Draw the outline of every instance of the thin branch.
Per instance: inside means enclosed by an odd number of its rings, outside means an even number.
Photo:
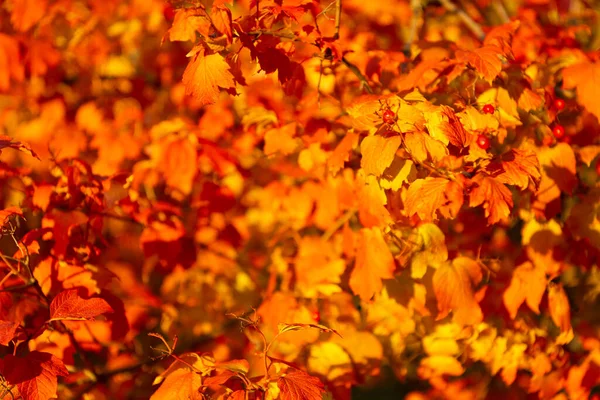
[[[341,61],[352,71],[362,84],[365,89],[369,94],[373,94],[373,91],[368,82],[366,78],[355,65],[348,61],[346,57],[342,57]]]
[[[1,289],[0,288],[0,292],[10,292],[19,291],[33,286],[36,284],[33,282],[29,282],[25,284],[12,286]]]
[[[491,4],[494,9],[494,10],[504,25],[505,24],[509,22],[510,22],[510,18],[502,0],[493,0]]]
[[[342,0],[336,0],[336,13],[335,28],[335,32],[332,39],[337,40],[339,37],[339,33],[341,20],[342,8]]]
[[[417,37],[418,26],[420,21],[422,20],[423,9],[422,8],[421,0],[410,0],[411,16],[409,34],[406,43],[404,44],[403,51],[404,55],[408,58],[412,57],[411,56],[411,49],[413,44]]]
[[[463,22],[480,41],[483,41],[485,37],[482,27],[476,22],[463,10],[459,8],[450,0],[440,0],[440,2],[449,12],[456,13]]]

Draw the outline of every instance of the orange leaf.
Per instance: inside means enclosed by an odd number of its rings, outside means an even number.
[[[44,17],[47,7],[47,0],[12,0],[12,9],[11,22],[18,31],[24,32],[28,30],[32,27]]]
[[[557,339],[558,344],[565,344],[571,341],[574,335],[571,323],[570,307],[568,298],[563,288],[562,284],[553,284],[549,286],[548,296],[548,300],[550,315],[554,323],[559,327],[561,334]]]
[[[194,55],[192,60],[185,69],[183,76],[183,82],[186,88],[186,94],[191,95],[198,100],[200,105],[204,105],[214,103],[218,99],[219,93],[219,88],[230,89],[235,89],[235,84],[234,77],[230,70],[230,67],[221,55],[217,54],[204,55],[202,49]]]
[[[10,354],[6,355],[0,362],[0,371],[10,385],[16,385],[17,389],[24,400],[45,400],[57,397],[57,376],[67,376],[68,372],[63,363],[60,359],[49,353],[36,351],[32,351],[24,357],[17,357]]]
[[[492,177],[482,174],[477,174],[472,181],[478,185],[471,190],[470,197],[470,206],[475,207],[483,204],[485,215],[488,219],[488,224],[493,224],[508,217],[513,204],[512,194],[506,186]]]
[[[499,48],[503,55],[508,55],[512,52],[511,45],[512,39],[516,31],[520,25],[520,21],[515,20],[496,27],[495,27],[487,33],[484,41],[484,45],[495,46]]]
[[[24,79],[24,67],[21,56],[20,58],[19,44],[18,40],[12,36],[0,33],[0,91],[5,91],[9,89],[11,78],[19,82]]]
[[[278,379],[277,384],[281,392],[281,400],[322,400],[322,394],[325,392],[323,383],[318,378],[311,376],[304,372],[300,371],[292,371],[283,376]]]
[[[60,292],[53,300],[50,305],[50,314],[51,320],[74,319],[88,319],[106,313],[114,312],[110,306],[104,299],[98,298],[84,299],[79,296],[77,289],[71,289]]]
[[[211,18],[214,26],[219,32],[227,37],[229,44],[232,40],[232,15],[230,10],[227,6],[214,4],[213,5],[211,13]]]
[[[523,190],[527,188],[530,182],[534,185],[537,190],[541,179],[540,166],[536,154],[531,151],[516,149],[513,149],[502,155],[499,166],[498,163],[492,163],[488,169],[492,169],[496,168],[501,170],[500,174],[495,175],[496,179],[500,182],[516,186]]]
[[[356,260],[354,268],[350,276],[349,284],[354,293],[358,295],[364,300],[369,300],[382,289],[382,279],[392,279],[395,268],[394,260],[387,244],[384,239],[380,229],[376,228],[363,228],[359,233],[357,241]]]
[[[593,63],[588,61],[565,68],[562,72],[564,88],[568,89],[572,88],[576,88],[577,92],[577,99],[586,109],[600,120],[600,103],[598,100],[600,96],[600,63]]]
[[[199,391],[202,384],[202,379],[200,375],[188,368],[179,368],[170,372],[166,377],[164,381],[158,389],[150,398],[150,400],[161,400],[178,399],[201,400],[205,398]]]
[[[282,155],[288,155],[293,153],[299,146],[300,141],[293,137],[296,135],[297,123],[291,123],[281,127],[268,130],[265,134],[264,139],[265,144],[264,147],[264,155],[270,155],[278,153]]]
[[[481,281],[481,271],[477,262],[466,257],[460,257],[453,260],[452,263],[448,262],[438,268],[433,277],[433,286],[435,295],[437,299],[439,312],[437,319],[441,319],[447,316],[450,311],[453,311],[453,321],[462,325],[470,325],[478,323],[482,321],[483,315],[480,307],[474,296],[473,287]]]
[[[201,9],[191,8],[180,9],[176,12],[172,26],[168,32],[170,41],[189,41],[196,42],[196,32],[201,31],[208,31],[210,24],[209,20],[202,14],[203,12]]]
[[[538,314],[540,313],[539,306],[546,288],[546,280],[544,268],[539,268],[530,262],[526,262],[514,269],[510,285],[503,294],[503,302],[513,320],[516,316],[519,308],[524,301],[531,310]]]
[[[191,193],[193,181],[198,169],[197,157],[197,150],[196,145],[186,138],[182,138],[171,141],[164,150],[159,166],[162,171],[167,185],[187,195]]]
[[[502,62],[500,58],[501,49],[495,46],[487,45],[472,51],[464,51],[460,50],[456,52],[457,59],[471,65],[479,74],[483,78],[490,83],[498,76],[502,69]]]
[[[390,138],[385,138],[381,136],[375,135],[364,138],[360,145],[362,154],[361,165],[367,175],[371,174],[378,177],[382,175],[386,168],[388,168],[392,162],[397,151],[402,141],[401,136],[394,136]]]
[[[357,133],[348,132],[336,147],[329,157],[327,164],[331,173],[335,175],[338,171],[344,167],[344,163],[348,161],[353,148],[357,145],[359,136]]]
[[[418,179],[411,184],[408,190],[405,202],[405,207],[409,216],[416,214],[423,220],[433,220],[437,219],[436,212],[446,205],[449,205],[450,213],[449,217],[456,216],[463,203],[463,191],[457,183],[444,178],[434,178],[428,177],[424,179]]]

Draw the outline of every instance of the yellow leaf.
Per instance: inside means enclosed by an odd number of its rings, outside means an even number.
[[[401,136],[394,136],[390,138],[387,138],[377,135],[365,137],[361,143],[361,154],[362,152],[361,166],[367,175],[371,174],[378,177],[390,166],[399,147],[402,141]]]
[[[380,180],[380,184],[383,189],[390,189],[393,191],[399,190],[403,183],[412,180],[416,177],[417,172],[414,164],[411,160],[403,159],[399,157],[395,157],[391,164],[384,172]]]
[[[432,223],[427,223],[419,226],[416,233],[417,237],[415,246],[418,250],[411,256],[411,277],[417,279],[423,278],[429,266],[436,268],[444,263],[448,257],[448,251],[445,242],[445,236],[438,226]]]
[[[522,125],[519,116],[516,101],[512,98],[507,90],[503,88],[491,88],[480,95],[476,101],[480,104],[493,104],[496,108],[496,112],[495,116],[498,120],[501,126],[508,128],[514,127]]]
[[[448,154],[448,149],[443,143],[435,139],[428,134],[420,130],[412,132],[405,133],[405,145],[409,152],[419,164],[427,160],[431,160],[435,162],[439,161]]]

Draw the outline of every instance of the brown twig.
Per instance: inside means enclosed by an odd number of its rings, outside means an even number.
[[[373,94],[373,91],[368,82],[366,78],[356,66],[349,61],[348,61],[346,57],[342,57],[341,62],[349,68],[354,74],[354,75],[358,78],[362,85],[369,94]]]
[[[404,45],[403,50],[404,55],[408,58],[412,57],[411,56],[411,49],[412,45],[416,39],[417,35],[418,27],[419,23],[422,19],[422,15],[423,11],[421,1],[419,0],[411,0],[410,3],[411,13],[411,17],[409,30],[409,34],[407,40]]]
[[[482,27],[476,22],[463,10],[459,8],[450,0],[440,0],[440,2],[449,12],[456,13],[463,22],[480,41],[483,41],[485,37]]]
[[[491,4],[494,9],[494,10],[502,22],[504,24],[510,22],[510,18],[504,5],[502,1],[503,0],[493,0]]]
[[[336,11],[335,28],[335,32],[332,39],[337,40],[339,37],[339,33],[341,20],[342,6],[342,0],[336,0]]]

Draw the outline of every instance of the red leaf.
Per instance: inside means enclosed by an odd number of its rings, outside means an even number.
[[[10,343],[14,336],[17,328],[18,328],[19,324],[11,321],[0,321],[0,344],[6,346]]]
[[[36,351],[32,351],[24,357],[17,357],[9,354],[0,362],[0,370],[10,385],[16,385],[21,395],[24,400],[45,400],[57,397],[57,376],[67,376],[68,372],[62,361],[55,356],[49,353]]]
[[[19,142],[13,142],[11,137],[0,135],[0,153],[3,148],[12,148],[21,151],[34,157],[39,159],[36,153],[27,145],[23,143]]]
[[[54,298],[50,305],[51,320],[70,319],[89,319],[104,313],[113,312],[113,310],[105,300],[100,298],[84,299],[79,296],[76,289],[62,291]]]
[[[277,384],[281,391],[281,400],[322,400],[322,393],[325,392],[323,383],[317,378],[309,375],[301,371],[293,371],[279,378]]]

